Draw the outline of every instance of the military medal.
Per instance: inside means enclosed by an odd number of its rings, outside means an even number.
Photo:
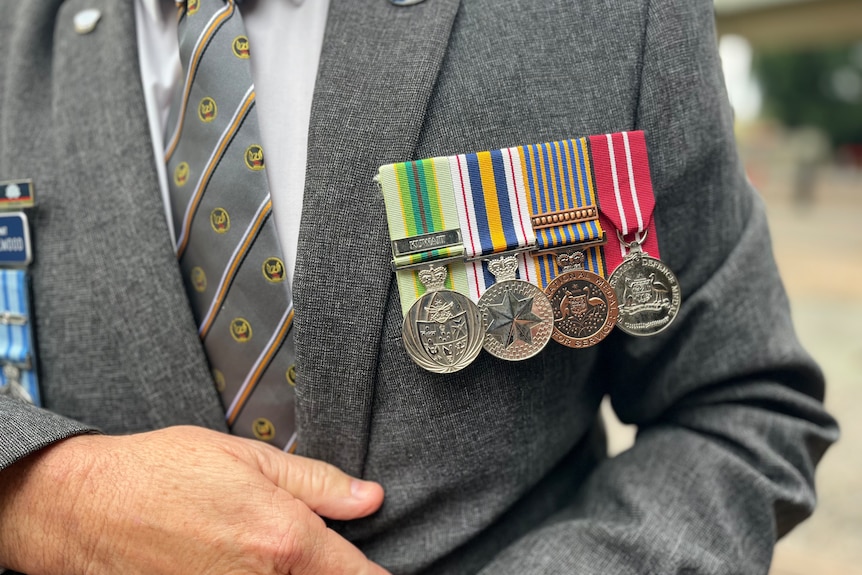
[[[497,281],[486,290],[479,300],[478,304],[486,334],[483,348],[491,354],[501,359],[513,361],[527,359],[534,356],[544,349],[550,339],[553,328],[553,312],[547,296],[536,286],[531,283],[516,279],[515,272],[519,266],[515,256],[506,256],[488,262],[488,268]]]
[[[4,364],[2,370],[3,379],[0,382],[0,396],[5,395],[15,399],[18,399],[28,403],[34,403],[33,397],[21,383],[21,371],[17,366],[10,364]]]
[[[529,191],[527,196],[532,226],[536,234],[538,251],[529,257],[538,285],[543,288],[550,302],[554,318],[553,339],[567,347],[580,348],[595,345],[610,333],[617,319],[616,296],[604,277],[603,230],[598,219],[599,215],[586,138],[523,147],[522,157]]]
[[[519,148],[497,150],[449,157],[455,197],[465,248],[467,278],[470,296],[480,308],[485,333],[484,349],[493,356],[510,361],[524,360],[538,354],[549,341],[553,327],[553,314],[545,293],[532,282],[537,277],[527,266],[526,252],[536,247],[536,237],[530,221],[526,197],[526,186]]]
[[[668,327],[678,314],[681,303],[681,294],[678,280],[671,270],[663,262],[646,254],[640,247],[640,242],[636,241],[629,244],[630,252],[627,256],[611,275],[609,281],[617,296],[619,307],[618,327],[626,333],[636,336],[647,336],[656,334]]]
[[[38,405],[41,401],[36,368],[37,362],[29,285],[30,277],[28,269],[33,260],[29,214],[35,207],[34,185],[31,180],[0,181],[0,368],[0,394]]]
[[[437,373],[451,373],[467,367],[478,355],[482,349],[483,335],[477,307],[468,297],[452,290],[444,289],[447,273],[447,267],[436,267],[432,264],[426,269],[418,271],[419,278],[428,290],[409,309],[403,322],[403,339],[406,350],[413,361],[426,370]]]
[[[468,289],[464,259],[464,246],[458,224],[448,158],[433,158],[382,166],[376,178],[385,200],[393,256],[392,265],[395,272],[404,315],[403,340],[408,355],[420,367],[435,373],[451,373],[467,367],[481,352],[484,333],[477,306],[466,294]]]
[[[618,327],[626,333],[636,336],[647,336],[656,334],[667,328],[678,314],[682,302],[679,281],[667,265],[659,259],[659,250],[654,219],[655,201],[649,168],[644,132],[625,132],[590,137],[600,208],[600,218],[605,228],[617,230],[606,251],[606,261],[612,273],[609,279],[619,302]],[[626,237],[634,237],[632,242],[626,241]]]
[[[561,254],[557,256],[559,265],[564,273],[557,276],[546,288],[554,313],[554,330],[552,336],[554,340],[568,347],[577,348],[589,347],[598,343],[610,333],[616,323],[618,312],[616,295],[609,282],[597,274],[583,269],[584,256],[580,251],[569,254]]]

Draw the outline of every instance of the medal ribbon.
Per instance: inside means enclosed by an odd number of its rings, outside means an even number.
[[[526,196],[539,251],[602,240],[603,230],[598,218],[598,209],[586,137],[576,140],[567,140],[521,147],[517,148],[520,159],[523,180],[526,185]],[[554,254],[525,257],[538,286],[543,289],[561,272]],[[584,268],[604,277],[605,267],[603,251],[599,245],[584,250],[585,259]]]
[[[29,302],[29,285],[27,271],[19,269],[0,269],[0,311],[6,317],[0,326],[0,393],[23,399],[36,405],[40,405],[40,397],[35,367],[32,321]],[[14,367],[17,371],[15,379],[7,379],[7,371],[1,368],[7,364]]]
[[[518,147],[449,157],[455,198],[467,258],[476,258],[520,250],[536,244],[536,237],[531,224],[527,203],[521,160]],[[471,261],[466,263],[467,280],[469,285],[469,295],[475,302],[495,281],[486,261]],[[528,281],[536,276],[528,269],[526,255],[521,253],[518,257],[520,278]]]
[[[452,175],[448,158],[441,157],[381,166],[377,175],[385,201],[390,236],[393,246],[393,260],[404,314],[426,290],[419,278],[417,270],[403,268],[410,265],[428,263],[449,258],[459,258],[464,256],[464,245],[460,238],[460,231],[452,184]],[[445,287],[466,294],[468,290],[464,262],[459,260],[446,263],[448,271]]]
[[[601,225],[609,231],[607,248],[605,252],[607,268],[610,273],[623,261],[628,251],[615,232],[616,229],[629,241],[635,240],[635,234],[641,238],[646,230],[646,237],[641,248],[654,258],[659,258],[658,242],[653,215],[655,203],[644,132],[636,131],[593,136],[589,137],[599,202]]]

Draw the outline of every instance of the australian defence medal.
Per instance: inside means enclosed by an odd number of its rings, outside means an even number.
[[[646,139],[644,132],[636,131],[590,137],[603,228],[610,232],[606,253],[606,264],[611,273],[609,281],[616,293],[619,303],[618,327],[626,333],[636,336],[654,335],[667,328],[678,314],[681,303],[681,296],[679,282],[669,267],[660,260],[658,240],[654,215],[656,203],[649,167]]]
[[[646,255],[637,245],[610,276],[609,281],[615,292],[619,303],[618,327],[626,333],[636,336],[649,336],[660,332],[669,326],[678,314],[681,304],[681,292],[678,280],[669,267],[659,260]]]

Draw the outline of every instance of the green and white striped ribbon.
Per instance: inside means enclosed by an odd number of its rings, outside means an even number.
[[[404,314],[426,290],[419,278],[417,270],[404,268],[438,261],[447,266],[448,272],[445,287],[466,295],[468,288],[464,260],[464,246],[461,237],[459,220],[455,203],[450,164],[447,158],[434,158],[408,162],[384,165],[379,170],[377,178],[385,200],[388,224],[393,248],[393,261]]]

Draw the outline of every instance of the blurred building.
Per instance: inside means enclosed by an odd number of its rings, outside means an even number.
[[[819,47],[855,41],[862,38],[862,1],[858,0],[715,0],[716,19],[720,35],[732,34],[744,37],[757,49],[762,48],[772,49],[785,48],[799,49]]]

